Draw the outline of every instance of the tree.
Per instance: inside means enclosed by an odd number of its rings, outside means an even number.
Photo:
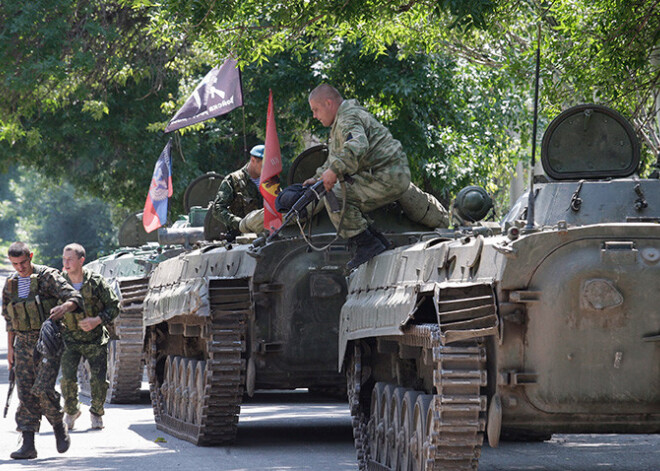
[[[73,242],[81,243],[86,249],[88,260],[93,260],[100,254],[107,253],[116,243],[116,236],[110,215],[110,207],[98,199],[90,197],[75,190],[72,185],[64,183],[58,186],[51,185],[48,179],[22,168],[20,177],[11,181],[10,189],[14,197],[13,205],[16,214],[20,216],[16,231],[18,238],[25,241],[38,252],[37,263],[61,268],[61,260],[62,248],[67,244]]]
[[[180,199],[186,182],[208,169],[225,173],[242,164],[245,150],[264,136],[267,89],[273,88],[285,165],[302,149],[309,130],[322,138],[326,133],[311,121],[305,94],[321,80],[327,80],[374,112],[405,145],[416,181],[446,200],[466,183],[480,183],[493,192],[501,191],[516,160],[529,158],[536,25],[542,24],[542,82],[540,128],[562,109],[575,103],[594,100],[613,107],[632,118],[646,145],[645,160],[649,161],[658,150],[658,130],[655,122],[659,67],[650,60],[658,45],[660,3],[655,0],[559,0],[552,2],[516,0],[466,2],[458,0],[393,2],[382,0],[337,1],[212,0],[102,0],[97,2],[64,0],[36,0],[28,5],[0,4],[0,71],[4,75],[0,97],[0,140],[10,145],[0,147],[0,166],[17,161],[57,177],[69,176],[75,185],[132,210],[141,208],[155,158],[168,139],[159,132],[209,69],[231,54],[241,60],[246,98],[244,109],[175,134],[175,198]]]
[[[16,199],[14,194],[10,188],[10,182],[14,179],[18,178],[18,173],[16,168],[12,167],[9,172],[0,175],[0,240],[13,241],[16,236],[16,226],[18,222],[18,215],[16,205]]]
[[[363,44],[362,53],[385,53],[392,44],[399,48],[401,57],[440,52],[449,57],[466,60],[482,72],[484,67],[498,72],[503,82],[508,80],[523,93],[529,90],[535,44],[537,23],[543,26],[542,52],[544,85],[541,110],[546,120],[570,104],[594,101],[609,105],[631,118],[652,153],[659,151],[658,124],[652,120],[657,115],[658,82],[660,78],[660,58],[653,64],[652,55],[660,56],[660,3],[655,0],[559,0],[551,2],[532,0],[517,0],[464,2],[456,0],[393,2],[384,0],[308,2],[304,1],[247,0],[236,2],[183,0],[161,3],[153,8],[153,28],[172,28],[221,55],[232,54],[246,62],[267,62],[271,56],[284,50],[300,55],[313,48],[332,50],[336,40]],[[134,0],[135,5],[146,5],[144,0]]]

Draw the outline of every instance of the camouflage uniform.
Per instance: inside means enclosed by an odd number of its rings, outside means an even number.
[[[331,129],[328,159],[316,172],[317,179],[328,168],[332,169],[341,182],[346,174],[352,177],[353,183],[345,185],[347,190],[345,212],[339,228],[340,213],[328,213],[341,238],[351,238],[365,231],[369,224],[363,213],[371,211],[389,203],[396,201],[406,192],[410,183],[410,172],[406,156],[399,141],[394,139],[388,129],[381,124],[354,100],[345,100],[340,105]],[[332,189],[341,203],[343,197],[340,183]]]
[[[45,415],[48,421],[53,425],[62,423],[63,413],[60,403],[60,395],[54,390],[61,358],[41,358],[35,348],[39,335],[40,324],[48,317],[50,309],[60,302],[74,301],[79,307],[83,304],[82,298],[57,270],[44,266],[33,264],[33,272],[30,283],[30,293],[27,298],[18,298],[18,274],[13,274],[8,278],[2,293],[2,314],[7,322],[7,330],[15,332],[14,357],[14,365],[18,395],[20,403],[15,417],[18,431],[25,432],[39,432],[41,415]],[[36,295],[40,298],[42,309],[37,308]]]
[[[252,211],[263,207],[263,198],[258,188],[252,181],[247,170],[249,163],[243,167],[225,177],[220,186],[216,197],[213,204],[213,213],[216,218],[226,225],[227,230],[238,231],[240,220]]]
[[[84,303],[84,312],[66,313],[62,322],[64,326],[63,334],[65,349],[62,358],[62,370],[61,387],[65,403],[64,408],[66,413],[70,415],[76,414],[81,406],[78,400],[77,371],[81,356],[89,362],[90,370],[91,404],[90,412],[99,416],[104,415],[104,405],[109,384],[106,378],[107,374],[107,361],[109,333],[106,326],[112,323],[119,313],[119,300],[117,295],[105,279],[99,274],[83,268],[83,284],[80,290]],[[78,323],[83,317],[101,317],[102,323],[91,331],[86,332],[79,328]],[[65,278],[70,281],[68,274],[64,273]]]

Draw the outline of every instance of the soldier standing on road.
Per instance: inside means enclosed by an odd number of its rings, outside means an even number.
[[[220,186],[213,204],[213,215],[224,224],[229,235],[228,239],[232,239],[240,233],[239,224],[242,218],[252,211],[263,207],[263,198],[259,190],[259,186],[265,145],[255,145],[250,152],[250,161],[243,167],[225,177]]]
[[[406,156],[399,141],[393,138],[388,129],[381,124],[355,100],[344,100],[336,88],[322,83],[309,94],[309,103],[313,116],[325,126],[331,127],[328,159],[317,171],[315,177],[305,181],[305,186],[322,179],[327,191],[333,190],[340,200],[343,196],[339,185],[334,186],[338,180],[342,182],[347,174],[351,177],[352,183],[346,185],[346,205],[342,220],[340,213],[328,213],[340,236],[351,240],[357,247],[356,254],[347,264],[347,268],[353,269],[385,250],[387,241],[371,227],[364,214],[400,199],[410,185],[410,172]]]
[[[54,390],[60,363],[60,357],[40,357],[35,348],[38,340],[42,323],[49,317],[54,320],[61,319],[66,313],[82,307],[83,302],[81,296],[62,276],[56,269],[31,263],[33,255],[26,243],[14,242],[9,247],[8,258],[16,272],[7,279],[2,294],[2,314],[7,323],[8,339],[8,361],[10,369],[15,368],[18,394],[20,403],[15,417],[18,431],[22,433],[23,442],[21,448],[10,455],[12,459],[30,459],[38,457],[34,442],[34,434],[39,431],[42,413],[53,427],[56,440],[57,451],[64,454],[70,446],[70,438],[63,420],[63,413],[60,403],[60,395]]]
[[[72,312],[65,314],[63,322],[65,348],[62,357],[62,370],[61,387],[65,402],[64,406],[65,412],[64,421],[69,429],[73,429],[75,422],[81,415],[80,404],[78,397],[77,371],[81,356],[88,361],[90,368],[91,406],[91,429],[103,429],[104,405],[109,384],[106,378],[109,333],[106,327],[119,315],[119,301],[116,293],[102,276],[83,267],[86,253],[82,245],[74,243],[64,247],[62,258],[65,278],[81,293],[84,303],[84,312]]]

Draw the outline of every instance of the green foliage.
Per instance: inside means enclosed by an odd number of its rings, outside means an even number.
[[[15,202],[15,196],[10,187],[11,180],[18,177],[18,173],[13,166],[10,171],[5,173],[0,173],[0,240],[14,240],[16,236],[16,226],[18,222],[18,215]],[[0,258],[2,258],[1,253]]]
[[[132,4],[137,7],[151,6],[152,32],[168,31],[161,41],[168,42],[168,37],[180,35],[201,43],[221,56],[233,55],[248,63],[256,62],[260,64],[269,61],[271,57],[285,50],[291,51],[295,56],[302,55],[314,47],[325,48],[339,36],[350,41],[363,40],[368,53],[383,52],[384,48],[406,37],[413,41],[419,41],[429,26],[435,27],[434,18],[441,17],[444,25],[465,29],[475,26],[484,26],[497,3],[491,0],[465,1],[457,0],[413,1],[394,4],[388,0],[338,0],[318,1],[294,0],[283,2],[272,0],[213,1],[185,0],[166,0],[157,4],[140,0],[132,0]]]
[[[96,119],[108,111],[105,101],[112,88],[124,85],[130,77],[137,82],[150,76],[158,86],[160,70],[171,54],[165,47],[155,48],[147,38],[144,28],[148,21],[145,9],[122,6],[119,2],[110,0],[88,1],[50,0],[36,0],[28,2],[1,2],[0,7],[0,68],[3,92],[0,96],[0,109],[10,113],[3,113],[0,119],[0,139],[13,143],[37,131],[30,122],[40,117],[42,113],[53,113],[65,106],[82,102],[84,111]],[[37,141],[39,136],[33,135],[30,140]]]
[[[209,69],[231,55],[241,60],[246,106],[226,116],[174,133],[174,194],[171,216],[179,212],[186,183],[205,171],[229,172],[245,162],[245,151],[264,138],[268,90],[273,89],[278,130],[285,167],[314,138],[326,139],[327,131],[311,119],[306,94],[321,81],[331,82],[348,98],[356,98],[379,118],[405,146],[415,181],[447,202],[464,184],[484,184],[502,203],[510,172],[518,159],[530,159],[534,62],[538,24],[542,24],[540,130],[561,110],[578,103],[594,101],[615,108],[632,119],[643,140],[646,163],[660,150],[656,112],[660,59],[654,60],[660,41],[660,4],[655,0],[559,0],[547,3],[528,0],[416,1],[393,3],[388,0],[327,1],[223,0],[38,0],[0,3],[0,169],[19,163],[113,203],[121,214],[142,209],[155,160],[169,137],[160,132]]]
[[[67,244],[73,242],[81,243],[86,249],[88,260],[93,260],[100,254],[107,252],[116,244],[109,206],[101,201],[78,192],[69,184],[53,185],[46,179],[33,172],[23,170],[19,178],[10,182],[10,189],[14,196],[13,206],[20,217],[16,233],[17,238],[27,242],[38,254],[35,259],[36,263],[48,265],[61,268],[61,258],[62,248]]]
[[[660,132],[657,114],[658,110],[657,103],[660,90],[660,3],[650,0],[599,0],[580,2],[577,7],[567,0],[563,0],[555,3],[546,18],[545,26],[547,37],[544,42],[548,73],[554,77],[560,75],[565,78],[558,83],[550,81],[544,90],[553,112],[561,112],[562,105],[593,101],[609,105],[631,119],[645,144],[647,161],[660,152]]]

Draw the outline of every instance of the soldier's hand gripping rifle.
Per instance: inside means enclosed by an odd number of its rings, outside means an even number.
[[[4,409],[3,418],[6,418],[8,411],[12,394],[14,389],[15,383],[15,372],[12,363],[12,367],[9,371],[9,387],[6,402]]]
[[[253,246],[258,247],[271,242],[275,239],[283,228],[295,217],[302,217],[307,206],[312,202],[319,201],[325,196],[331,211],[335,212],[339,212],[339,205],[336,197],[333,192],[327,192],[321,179],[312,185],[304,188],[302,194],[295,202],[283,218],[281,226],[275,230],[265,239],[260,237],[254,241]]]
[[[266,243],[270,243],[289,222],[295,217],[301,217],[301,215],[307,206],[312,202],[319,201],[325,196],[328,204],[332,212],[339,212],[339,206],[336,197],[333,192],[327,192],[321,179],[311,186],[305,187],[302,195],[294,204],[284,217],[281,226],[270,234],[266,240]]]

